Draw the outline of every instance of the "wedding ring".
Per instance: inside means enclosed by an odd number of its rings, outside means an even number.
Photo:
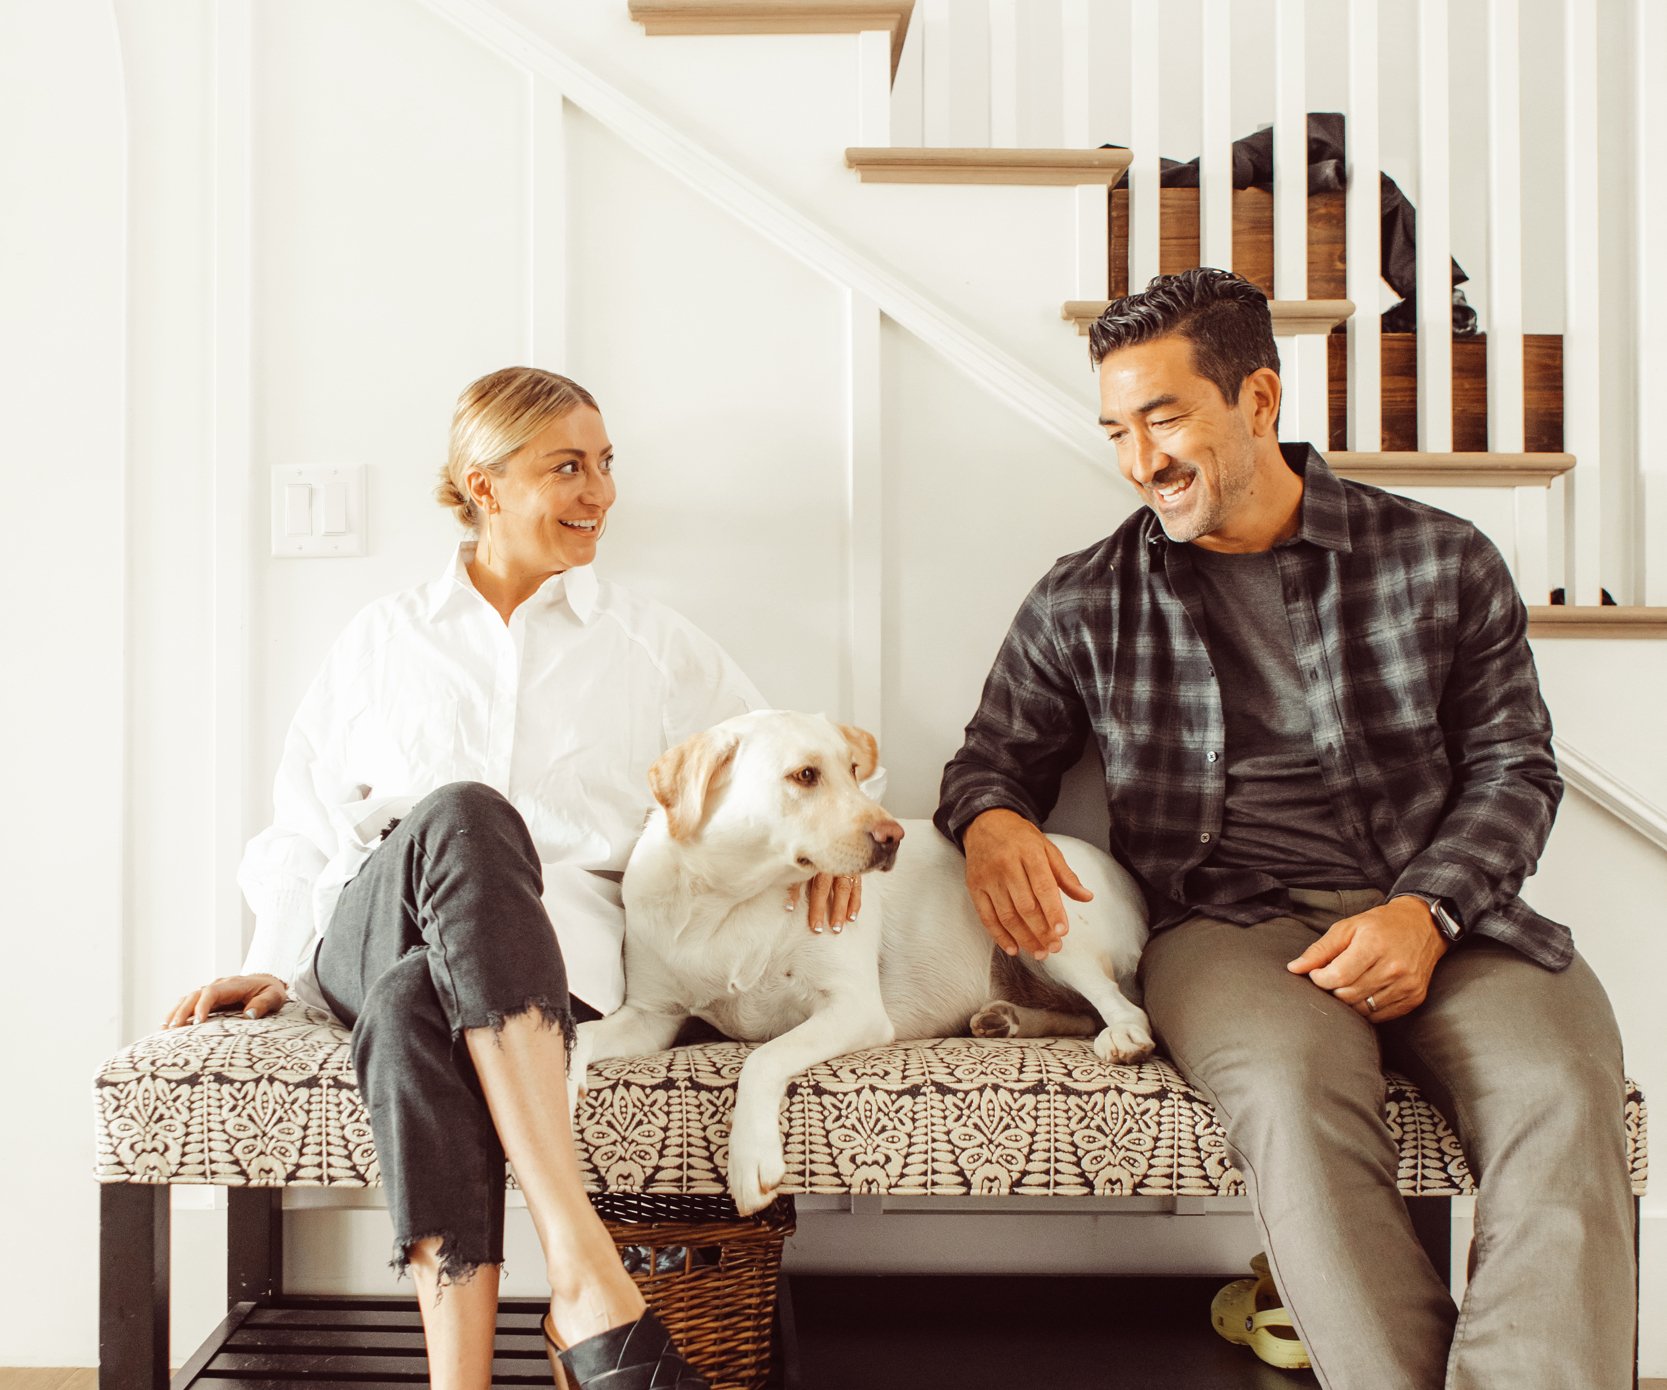
[[[1378,1007],[1373,996],[1369,994],[1365,1000],[1369,1012],[1376,1012]]]

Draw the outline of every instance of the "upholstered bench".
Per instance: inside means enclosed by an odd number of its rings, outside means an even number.
[[[228,1299],[235,1313],[281,1293],[282,1187],[368,1187],[381,1181],[368,1120],[350,1065],[348,1034],[327,1017],[293,1003],[268,1020],[217,1017],[201,1026],[146,1036],[109,1060],[96,1079],[97,1175],[102,1187],[101,1385],[143,1390],[167,1385],[168,1185],[216,1185],[229,1189]],[[965,1038],[895,1044],[835,1059],[796,1078],[787,1099],[787,1193],[917,1196],[1222,1197],[1245,1192],[1212,1109],[1165,1060],[1115,1067],[1098,1060],[1085,1039],[984,1040]],[[711,1043],[599,1064],[578,1118],[591,1189],[614,1193],[721,1194],[734,1084],[748,1049],[737,1043]],[[1438,1268],[1446,1257],[1447,1199],[1474,1191],[1472,1177],[1453,1131],[1409,1082],[1391,1076],[1385,1118],[1400,1147],[1400,1185]],[[1635,1195],[1644,1191],[1647,1163],[1644,1098],[1629,1085],[1624,1114]],[[218,1345],[213,1338],[194,1360],[201,1365]]]

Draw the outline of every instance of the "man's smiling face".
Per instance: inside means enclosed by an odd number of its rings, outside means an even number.
[[[1101,422],[1117,452],[1118,468],[1157,515],[1168,537],[1178,542],[1212,537],[1245,511],[1256,490],[1258,462],[1251,422],[1254,395],[1247,378],[1237,404],[1229,404],[1214,383],[1197,372],[1191,342],[1173,333],[1109,352],[1099,366]]]

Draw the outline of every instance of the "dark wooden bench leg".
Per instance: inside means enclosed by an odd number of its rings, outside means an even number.
[[[169,1382],[170,1188],[159,1184],[115,1183],[100,1185],[100,1281],[99,1390],[167,1390]]]
[[[283,1219],[282,1188],[232,1187],[228,1188],[227,1293],[229,1308],[243,1302],[264,1302],[283,1292]]]
[[[1444,1197],[1410,1197],[1405,1199],[1415,1234],[1444,1284],[1451,1283],[1451,1199]]]

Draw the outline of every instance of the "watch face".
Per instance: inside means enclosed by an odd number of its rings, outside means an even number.
[[[1431,904],[1432,914],[1439,930],[1450,940],[1455,941],[1459,939],[1463,930],[1459,922],[1441,901],[1437,901]]]

